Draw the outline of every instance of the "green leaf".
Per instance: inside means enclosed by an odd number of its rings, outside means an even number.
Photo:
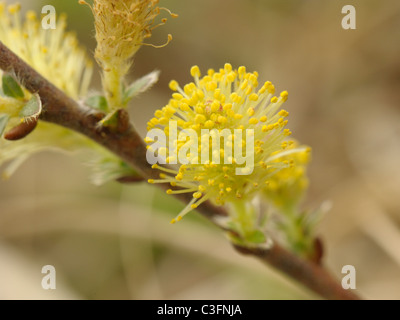
[[[19,114],[20,117],[27,118],[35,118],[37,119],[42,111],[42,105],[41,100],[38,94],[34,94],[30,100],[27,103],[21,110]]]
[[[4,131],[6,127],[10,117],[8,116],[10,115],[5,114],[1,114],[0,117],[0,137],[2,136]]]
[[[85,104],[89,106],[90,107],[94,108],[103,112],[108,112],[108,105],[107,101],[105,97],[100,95],[95,95],[97,96],[92,96],[88,98],[85,100]]]
[[[266,237],[265,237],[264,233],[258,230],[256,230],[251,233],[247,235],[246,234],[246,239],[248,242],[255,243],[263,243],[266,241]]]
[[[119,178],[128,176],[131,177],[137,175],[136,171],[124,162],[115,156],[111,155],[100,155],[96,156],[89,161],[88,164],[92,169],[91,181],[96,185],[102,185],[108,182],[116,180]]]
[[[114,129],[118,127],[119,121],[119,109],[117,110],[115,110],[110,113],[100,121],[100,124],[105,127],[112,128]]]
[[[2,85],[3,93],[7,96],[14,98],[23,98],[24,94],[22,88],[12,76],[8,74],[3,74],[2,79]]]
[[[160,72],[157,70],[148,74],[132,83],[131,85],[124,89],[123,94],[123,104],[126,105],[131,99],[139,94],[144,92],[151,88],[158,80]]]

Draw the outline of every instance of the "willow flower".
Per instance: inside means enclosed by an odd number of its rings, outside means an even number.
[[[133,57],[142,45],[147,45],[144,40],[151,36],[153,30],[157,27],[165,23],[167,19],[163,18],[159,24],[155,24],[155,19],[160,13],[161,9],[165,10],[173,17],[178,16],[173,14],[167,9],[158,7],[158,0],[94,0],[93,5],[91,9],[94,15],[95,23],[97,46],[95,52],[95,57],[103,71],[103,85],[106,92],[110,110],[114,110],[123,107],[123,80],[131,66],[133,61]],[[79,3],[89,5],[86,1],[80,0]],[[166,44],[172,39],[172,35],[168,35],[168,40]]]
[[[87,56],[85,51],[79,45],[76,36],[72,33],[65,31],[66,27],[66,15],[60,15],[57,20],[56,30],[46,30],[41,27],[40,21],[37,17],[35,12],[31,11],[27,11],[25,21],[21,22],[20,12],[21,6],[17,4],[6,6],[4,2],[0,2],[0,40],[9,48],[31,66],[37,70],[44,76],[52,81],[53,84],[73,98],[78,98],[86,95],[92,77],[93,65]]]
[[[21,6],[17,4],[6,6],[4,2],[0,2],[0,40],[26,62],[68,95],[75,99],[86,96],[91,79],[93,65],[87,56],[85,50],[79,46],[75,35],[66,31],[66,16],[62,15],[57,19],[56,30],[46,30],[41,28],[40,21],[33,11],[28,11],[24,22],[21,18],[20,12]],[[17,169],[19,165],[31,155],[44,150],[71,151],[86,150],[89,156],[95,159],[109,157],[115,160],[110,162],[120,165],[110,153],[87,138],[71,130],[49,123],[38,120],[39,113],[29,117],[23,116],[23,109],[34,96],[27,90],[17,84],[19,93],[16,97],[7,96],[4,91],[0,96],[0,125],[5,133],[0,139],[0,164],[9,163],[3,172],[3,177],[8,178]],[[14,141],[10,141],[4,138],[10,135],[10,131],[21,124],[28,126],[33,122],[37,123],[36,128],[22,139]],[[0,69],[0,79],[5,79],[2,71]]]
[[[306,148],[302,151],[301,151],[287,155],[285,155],[275,161],[288,161],[294,164],[288,168],[284,168],[271,177],[268,184],[264,187],[263,192],[264,196],[278,209],[282,212],[288,215],[295,214],[297,206],[301,200],[309,184],[309,180],[307,176],[307,166],[310,160],[311,154],[310,155],[311,148]],[[286,149],[291,150],[297,148],[297,142],[294,142]]]
[[[280,108],[289,96],[286,90],[275,96],[275,86],[268,81],[259,87],[257,72],[248,73],[243,65],[236,70],[228,63],[217,72],[211,69],[202,78],[199,68],[195,66],[191,68],[191,75],[195,80],[181,87],[175,79],[168,85],[175,92],[167,105],[154,113],[155,117],[148,122],[148,131],[159,128],[168,134],[172,123],[177,122],[178,138],[185,130],[190,129],[197,133],[197,145],[201,154],[219,155],[225,160],[220,163],[212,160],[202,164],[197,155],[187,152],[187,161],[177,160],[171,153],[171,147],[176,147],[178,154],[188,140],[175,139],[168,148],[160,148],[157,153],[165,155],[165,163],[178,163],[174,166],[167,167],[154,163],[153,168],[162,171],[159,179],[150,179],[149,183],[168,183],[174,187],[167,191],[168,194],[193,193],[193,199],[171,222],[180,221],[182,217],[205,201],[210,200],[219,205],[230,203],[241,205],[252,200],[271,180],[276,173],[283,169],[293,166],[292,162],[281,157],[304,150],[300,148],[287,148],[294,143],[287,139],[292,133],[287,127],[289,112]],[[232,156],[227,163],[224,156],[236,137],[235,130],[250,133],[254,159],[254,163],[244,165]],[[212,135],[202,129],[216,130],[217,134],[227,130],[231,133],[217,151],[212,149]],[[154,149],[154,139],[148,136],[145,140],[150,150]],[[241,147],[246,148],[248,134],[240,141]]]

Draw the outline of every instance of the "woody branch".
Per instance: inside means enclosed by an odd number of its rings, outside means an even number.
[[[43,111],[40,116],[41,120],[57,124],[78,132],[90,138],[114,153],[134,168],[144,179],[158,178],[158,173],[153,170],[146,160],[146,148],[139,135],[130,123],[128,115],[125,111],[119,110],[119,126],[113,130],[109,128],[98,126],[98,122],[106,115],[95,111],[80,104],[72,99],[48,81],[0,42],[0,68],[7,72],[14,72],[17,77],[30,92],[39,94],[43,104]],[[234,246],[240,253],[253,256],[282,272],[288,275],[324,298],[329,299],[344,299],[348,300],[359,299],[354,293],[344,290],[340,284],[321,266],[309,261],[303,260],[280,246],[275,242],[272,247],[267,249]],[[218,221],[220,217],[228,216],[223,208],[214,206],[211,202],[206,202],[196,210],[219,227],[227,231]],[[192,198],[187,194],[179,194],[175,197],[186,203]]]

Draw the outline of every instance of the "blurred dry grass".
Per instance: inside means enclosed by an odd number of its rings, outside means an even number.
[[[329,199],[334,206],[321,225],[320,232],[326,244],[326,264],[339,278],[342,265],[351,264],[357,268],[357,287],[364,297],[378,299],[400,299],[400,212],[399,190],[400,130],[400,3],[395,0],[334,1],[262,0],[201,0],[191,1],[165,0],[161,3],[181,16],[155,32],[152,43],[164,43],[167,33],[173,33],[174,41],[164,49],[142,48],[137,57],[132,77],[138,77],[154,69],[162,70],[161,80],[152,90],[134,101],[131,110],[134,121],[144,134],[144,124],[156,108],[164,105],[169,97],[168,82],[172,77],[182,83],[189,80],[189,67],[196,63],[205,71],[208,67],[218,68],[228,61],[235,66],[243,65],[260,73],[260,79],[273,80],[278,90],[287,89],[291,95],[285,107],[290,111],[290,127],[298,139],[313,147],[313,161],[310,167],[311,188],[304,206],[312,208]],[[122,187],[115,182],[97,189],[88,183],[86,169],[73,158],[46,153],[29,160],[10,181],[0,183],[0,298],[122,298],[149,299],[165,298],[240,299],[309,298],[313,296],[249,258],[239,256],[230,248],[221,234],[194,214],[172,228],[167,221],[181,205],[147,186]],[[56,9],[70,11],[70,28],[80,29],[81,39],[93,50],[93,40],[88,36],[92,30],[90,15],[74,1],[49,1]],[[57,269],[57,291],[45,292],[40,288],[41,266],[52,263]],[[346,31],[341,28],[341,8],[351,2],[357,8],[357,30]]]

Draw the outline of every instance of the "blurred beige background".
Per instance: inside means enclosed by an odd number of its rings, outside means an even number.
[[[130,110],[134,121],[144,135],[145,124],[156,108],[163,107],[169,97],[168,81],[173,78],[184,84],[189,78],[189,67],[197,63],[204,72],[208,67],[219,68],[227,61],[236,67],[246,65],[249,70],[258,70],[261,80],[271,80],[279,91],[288,90],[290,95],[286,107],[290,114],[289,124],[296,138],[313,148],[313,160],[309,169],[311,184],[304,208],[315,208],[325,201],[331,201],[332,207],[318,230],[326,245],[325,264],[340,278],[342,266],[351,264],[357,268],[357,291],[364,297],[374,299],[400,299],[400,293],[400,138],[400,2],[396,0],[330,1],[308,0],[163,0],[160,4],[179,14],[179,19],[169,19],[167,25],[156,30],[150,42],[156,44],[164,43],[169,32],[175,39],[164,49],[142,48],[136,58],[132,78],[139,77],[155,69],[162,70],[160,82],[149,92],[134,100]],[[305,299],[317,297],[254,260],[236,254],[220,232],[195,214],[171,227],[168,221],[183,205],[144,184],[130,187],[111,183],[102,187],[93,187],[88,180],[87,169],[74,158],[54,153],[44,153],[29,159],[10,180],[0,182],[0,299],[28,298],[141,299]],[[53,4],[58,12],[67,11],[69,15],[69,29],[77,31],[80,39],[91,53],[94,49],[92,18],[87,8],[78,5],[76,0],[23,1],[23,8],[39,8],[45,4]],[[55,265],[57,272],[57,290],[46,291],[41,288],[41,267],[47,264]],[[341,8],[347,4],[353,4],[357,11],[357,30],[343,30]],[[93,87],[99,87],[99,77],[96,71]]]

